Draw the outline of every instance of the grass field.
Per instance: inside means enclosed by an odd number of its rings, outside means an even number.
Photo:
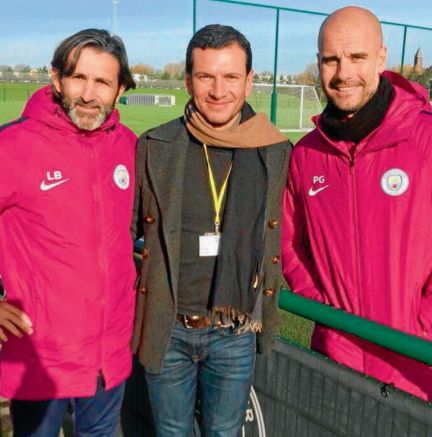
[[[133,130],[138,135],[150,128],[156,127],[161,124],[181,115],[188,98],[186,91],[182,89],[141,89],[132,90],[127,93],[160,94],[165,94],[174,95],[176,99],[176,105],[171,107],[163,107],[132,105],[118,105],[122,122]],[[26,101],[35,90],[44,85],[28,83],[6,83],[4,82],[0,84],[0,125],[5,123],[20,116]],[[270,103],[269,94],[258,99],[256,95],[250,97],[250,102],[256,110],[268,113]],[[294,143],[305,134],[300,132],[284,133]],[[285,104],[278,115],[278,119],[287,113]],[[297,113],[293,115],[297,118]],[[293,109],[294,114],[297,111]]]
[[[176,105],[172,107],[138,106],[134,105],[118,105],[121,115],[122,122],[131,128],[135,133],[140,134],[146,130],[179,116],[183,113],[184,106],[188,99],[187,94],[185,90],[171,90],[139,89],[131,91],[134,93],[165,94],[175,95],[176,99]],[[19,117],[28,98],[40,85],[32,84],[11,83],[5,84],[0,83],[0,125]],[[309,347],[311,332],[313,325],[311,322],[281,310],[280,313],[280,335],[287,337],[306,347]],[[286,135],[295,143],[303,134],[295,132]]]

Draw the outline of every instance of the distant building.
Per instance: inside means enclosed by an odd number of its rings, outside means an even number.
[[[144,74],[135,73],[133,74],[132,75],[135,82],[147,82],[148,80],[148,76]]]
[[[422,74],[423,72],[423,57],[422,52],[420,46],[415,54],[414,63],[414,71],[417,73]]]

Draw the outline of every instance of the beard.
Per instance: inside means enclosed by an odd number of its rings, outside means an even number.
[[[74,99],[70,99],[63,94],[61,97],[61,103],[63,108],[75,126],[79,129],[88,131],[92,131],[100,127],[111,113],[113,109],[113,104],[109,105],[101,105],[97,103],[86,103],[80,98]],[[79,106],[94,109],[98,109],[98,112],[94,114],[90,114],[80,110]]]
[[[346,115],[354,115],[365,106],[375,93],[377,89],[378,85],[375,87],[369,83],[367,83],[360,81],[355,82],[353,81],[348,81],[332,80],[329,84],[330,90],[337,90],[338,87],[343,86],[354,86],[362,88],[362,93],[356,101],[352,102],[346,102],[342,99],[338,99],[330,93],[325,93],[328,100],[335,107],[342,113]]]

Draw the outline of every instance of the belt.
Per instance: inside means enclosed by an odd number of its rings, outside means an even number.
[[[181,321],[184,325],[186,328],[195,329],[200,329],[208,327],[215,325],[218,326],[218,324],[213,321],[210,317],[204,316],[194,315],[190,316],[181,314],[177,314],[177,320]]]

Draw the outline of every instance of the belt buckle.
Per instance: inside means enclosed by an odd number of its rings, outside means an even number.
[[[190,322],[194,323],[193,322],[198,320],[202,317],[195,315],[196,316],[192,316],[182,315],[182,319],[184,326],[188,329],[193,329],[196,327],[192,324],[191,326]]]
[[[204,316],[194,315],[190,316],[186,315],[181,315],[181,320],[186,328],[191,329],[198,329],[207,326],[207,323],[202,324],[202,326],[200,326],[200,322],[204,321],[205,322],[206,317]]]
[[[186,328],[193,329],[197,327],[196,324],[198,322],[205,317],[194,315],[196,316],[185,316],[185,322]],[[189,324],[190,323],[192,324]]]

